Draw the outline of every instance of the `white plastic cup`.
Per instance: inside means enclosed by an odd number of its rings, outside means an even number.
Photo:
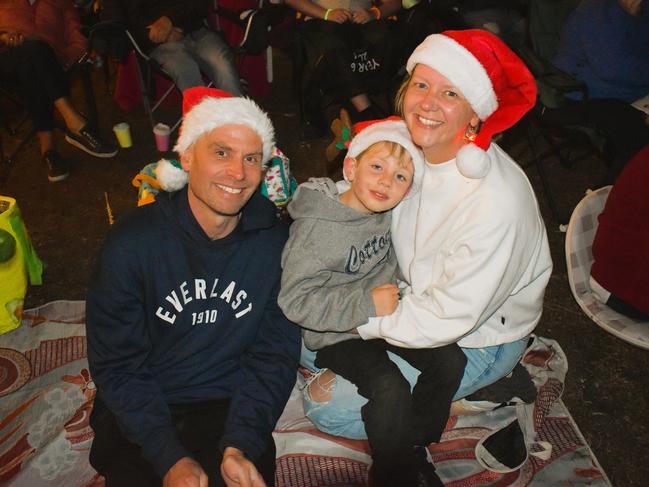
[[[165,152],[169,150],[170,134],[170,127],[163,123],[158,123],[153,127],[153,132],[155,137],[157,150],[161,152]]]

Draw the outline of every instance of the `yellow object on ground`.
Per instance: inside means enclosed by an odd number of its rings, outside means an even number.
[[[0,333],[5,333],[18,327],[21,321],[24,299],[27,289],[28,278],[31,285],[40,285],[42,281],[42,264],[31,244],[16,202],[13,198],[0,196]]]

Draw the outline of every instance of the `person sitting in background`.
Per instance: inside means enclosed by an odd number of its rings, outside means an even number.
[[[599,216],[599,225],[593,243],[594,262],[591,271],[590,286],[596,298],[613,309],[629,317],[642,320],[649,320],[649,242],[649,199],[646,194],[649,183],[649,145],[647,145],[627,164],[616,181],[607,199],[604,210]]]
[[[123,21],[144,52],[154,59],[172,79],[182,93],[189,88],[204,85],[203,73],[213,82],[214,86],[237,96],[242,95],[242,88],[232,52],[223,39],[207,26],[207,19],[211,2],[207,0],[105,0],[103,6],[102,21]]]
[[[471,0],[457,2],[457,7],[468,28],[478,28],[487,30],[497,35],[512,48],[516,48],[522,45],[525,39],[525,13],[527,1],[523,0]]]
[[[644,146],[649,142],[649,130],[644,113],[629,104],[649,93],[649,11],[644,0],[583,0],[572,13],[564,26],[558,50],[553,62],[559,68],[569,73],[587,85],[589,99],[562,107],[558,110],[546,110],[543,115],[550,121],[559,116],[562,124],[592,125],[606,136],[612,159],[604,184],[612,184],[626,163]],[[578,98],[579,94],[572,94],[573,98]]]
[[[379,82],[377,76],[386,77],[395,67],[396,55],[395,48],[396,42],[385,19],[401,9],[401,2],[397,0],[384,0],[376,4],[369,0],[285,0],[286,4],[306,16],[304,27],[305,46],[307,53],[307,63],[312,70],[317,70],[319,63],[324,62],[325,68],[321,83],[331,83],[331,89],[341,98],[348,101],[354,109],[351,115],[354,121],[377,119],[385,115],[380,108],[373,104],[368,95],[368,80]]]
[[[48,179],[53,182],[65,179],[69,173],[69,165],[56,151],[53,135],[54,122],[53,107],[60,113],[67,128],[65,138],[67,142],[96,157],[114,157],[117,153],[115,146],[104,141],[71,102],[69,83],[66,71],[85,58],[88,40],[81,34],[79,16],[72,2],[65,0],[3,0],[0,4],[0,81],[6,81],[18,85],[27,111],[34,125],[43,159],[48,167]]]

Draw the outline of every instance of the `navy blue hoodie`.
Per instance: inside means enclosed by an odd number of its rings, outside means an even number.
[[[225,238],[213,241],[206,235],[192,214],[185,189],[171,194],[161,193],[156,203],[138,208],[121,218],[109,232],[98,259],[87,297],[87,333],[90,368],[101,400],[115,416],[125,437],[142,447],[143,456],[161,476],[182,457],[191,455],[180,442],[171,420],[168,405],[231,397],[230,410],[220,448],[237,447],[254,461],[267,448],[265,443],[284,407],[296,378],[300,335],[298,327],[286,319],[277,305],[281,252],[287,237],[287,228],[277,221],[273,204],[256,192],[244,208],[238,227]]]

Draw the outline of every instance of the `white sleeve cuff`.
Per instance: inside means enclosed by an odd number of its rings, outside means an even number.
[[[362,339],[367,340],[377,338],[381,338],[379,324],[380,318],[372,317],[368,319],[368,323],[355,328]]]

